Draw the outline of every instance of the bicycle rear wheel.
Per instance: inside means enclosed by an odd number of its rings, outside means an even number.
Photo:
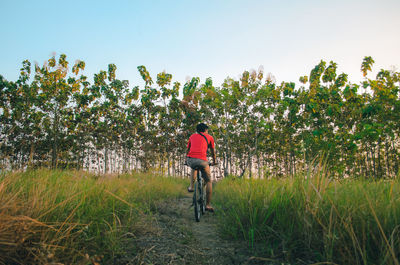
[[[200,221],[201,213],[201,190],[200,186],[197,181],[194,184],[194,190],[193,199],[194,209],[195,219],[198,223]]]

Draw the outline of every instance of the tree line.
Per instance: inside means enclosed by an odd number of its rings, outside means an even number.
[[[0,165],[2,169],[23,169],[35,167],[73,168],[103,172],[114,172],[155,169],[166,175],[183,175],[185,170],[184,163],[187,140],[198,122],[209,123],[210,131],[216,141],[220,175],[232,175],[254,177],[276,177],[294,175],[301,170],[309,168],[317,158],[323,158],[326,167],[335,177],[360,176],[371,178],[394,177],[399,174],[400,101],[399,96],[400,73],[393,70],[380,70],[374,79],[370,79],[368,75],[375,61],[370,57],[364,57],[360,68],[364,78],[359,84],[351,83],[345,73],[337,74],[337,63],[322,61],[312,69],[309,75],[300,77],[300,87],[293,82],[276,83],[270,74],[264,74],[262,70],[244,72],[239,80],[228,78],[219,86],[214,86],[211,77],[201,83],[198,77],[192,78],[182,85],[172,81],[172,75],[162,71],[154,79],[143,65],[137,68],[144,82],[141,86],[130,86],[128,81],[118,79],[116,75],[117,65],[109,64],[107,69],[94,74],[92,82],[82,74],[86,63],[78,60],[71,68],[66,56],[62,53],[57,59],[54,55],[41,66],[32,64],[27,60],[23,61],[18,80],[9,82],[0,74]]]

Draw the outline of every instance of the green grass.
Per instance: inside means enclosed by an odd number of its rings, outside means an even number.
[[[184,181],[179,179],[160,177],[142,174],[122,175],[117,177],[97,176],[82,172],[38,170],[21,173],[11,173],[0,177],[0,264],[42,264],[54,262],[70,263],[90,263],[94,260],[111,263],[117,257],[124,254],[127,236],[135,234],[139,223],[143,223],[143,218],[150,215],[158,201],[182,196],[184,192]]]
[[[399,264],[400,252],[400,181],[396,180],[385,181],[349,180],[330,180],[324,173],[320,172],[308,178],[301,176],[295,179],[261,180],[227,179],[217,184],[215,191],[214,202],[219,211],[219,226],[222,232],[226,237],[246,240],[256,255],[282,260],[296,264],[307,264],[315,262],[330,262],[340,264]]]

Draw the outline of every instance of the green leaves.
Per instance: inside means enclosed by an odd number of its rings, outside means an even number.
[[[117,68],[115,64],[109,64],[108,67],[108,80],[111,82],[115,80],[115,75],[116,77],[115,73]]]
[[[138,66],[137,68],[139,72],[146,84],[146,86],[151,86],[149,85],[153,84],[153,82],[148,71],[146,70],[145,66]]]
[[[308,81],[308,76],[303,76],[299,78],[299,81],[304,84],[306,84]]]
[[[364,57],[361,67],[361,72],[362,72],[364,77],[366,77],[368,71],[371,71],[372,64],[376,62],[371,58],[373,57],[367,56],[369,57]]]
[[[332,61],[331,61],[329,66],[326,68],[324,73],[322,77],[323,82],[330,82],[335,81],[336,75],[337,64]]]
[[[320,83],[320,79],[325,70],[326,64],[326,62],[322,60],[321,61],[317,66],[313,67],[315,68],[311,71],[310,76],[310,81],[309,79],[310,85],[310,89],[316,88],[319,84]]]
[[[344,87],[348,80],[348,75],[343,73],[339,75],[335,82],[335,86],[339,88]]]
[[[190,78],[183,86],[174,80],[171,74],[164,72],[159,73],[154,80],[145,66],[139,66],[138,71],[145,85],[129,87],[128,81],[117,79],[117,65],[111,64],[93,76],[93,84],[89,83],[91,79],[79,74],[85,69],[85,62],[77,60],[69,73],[67,56],[51,57],[43,66],[35,65],[34,78],[29,84],[32,65],[27,60],[22,63],[19,80],[11,83],[0,76],[0,132],[2,143],[0,147],[0,161],[9,161],[21,167],[31,163],[51,163],[54,167],[66,161],[87,168],[93,164],[101,171],[120,170],[109,160],[113,157],[122,157],[124,168],[140,167],[144,169],[155,167],[170,171],[174,163],[184,156],[187,140],[198,122],[204,122],[210,125],[210,132],[215,138],[225,174],[251,175],[251,169],[261,176],[271,174],[275,176],[292,175],[305,164],[311,164],[322,152],[327,159],[327,167],[338,176],[360,174],[372,176],[394,175],[398,170],[399,157],[396,148],[400,129],[399,73],[382,69],[374,79],[366,79],[360,84],[349,83],[347,73],[337,74],[337,64],[332,61],[328,64],[322,60],[311,71],[309,76],[300,77],[301,87],[296,87],[294,82],[283,82],[277,85],[270,74],[264,75],[263,71],[245,71],[238,80],[227,78],[220,87],[215,85],[210,77],[202,81],[197,77]],[[366,75],[374,62],[371,57],[365,57],[362,66],[362,72]]]

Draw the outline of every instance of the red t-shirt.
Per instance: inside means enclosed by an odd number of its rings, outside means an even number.
[[[201,136],[201,135],[197,133],[190,136],[189,141],[186,148],[190,148],[189,152],[187,156],[192,158],[196,158],[207,161],[207,143],[203,136]],[[213,148],[215,148],[214,140],[213,137],[206,133],[201,133],[207,138],[209,146]]]

